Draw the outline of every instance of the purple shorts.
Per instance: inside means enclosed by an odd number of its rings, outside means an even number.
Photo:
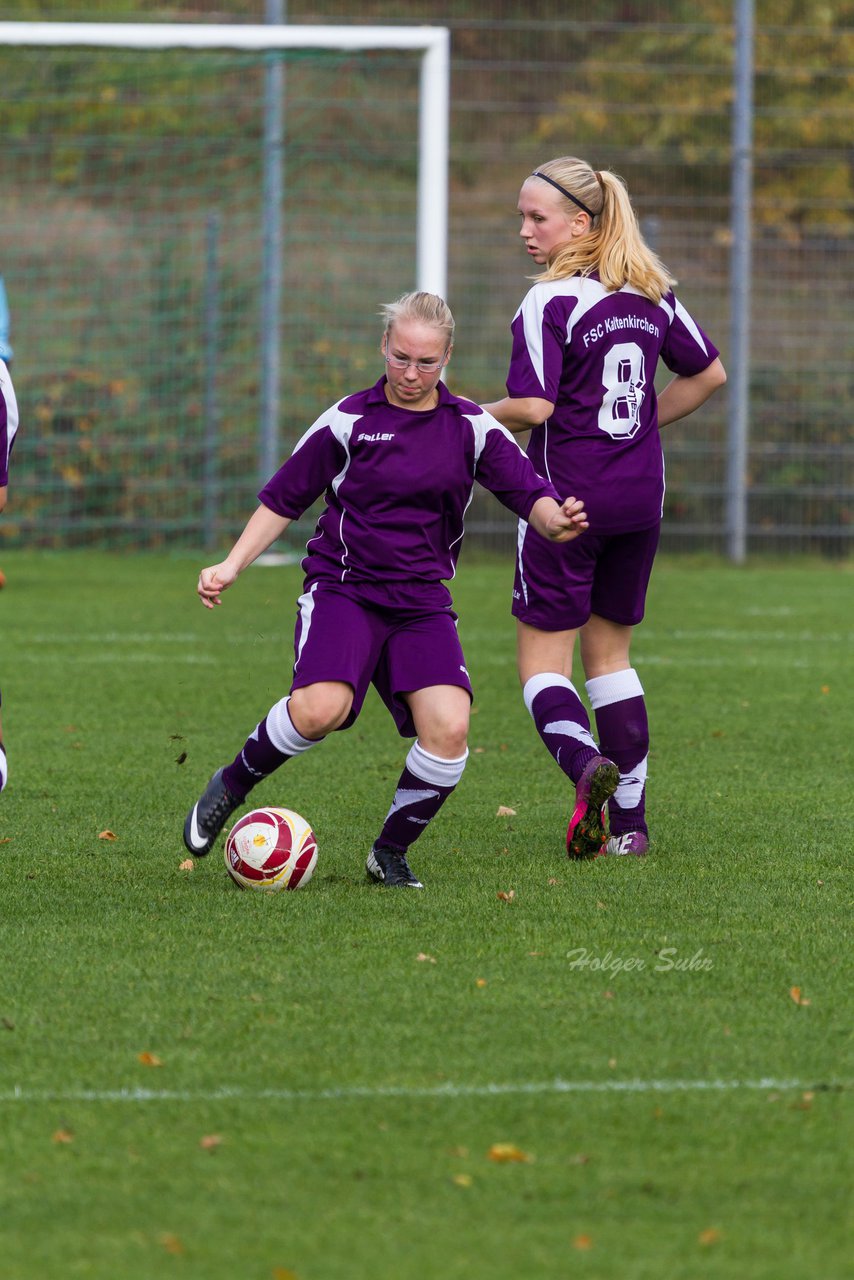
[[[400,695],[436,685],[454,685],[464,688],[472,698],[472,689],[456,627],[456,615],[452,610],[416,611],[394,611],[366,605],[334,587],[316,583],[299,598],[295,635],[295,662],[291,690],[326,681],[342,681],[355,690],[351,712],[340,729],[351,727],[359,714],[371,682],[392,714],[401,737],[414,737],[416,732],[409,708]]]
[[[659,525],[636,532],[598,535],[588,532],[567,544],[552,544],[525,524],[520,524],[512,613],[520,621],[544,631],[560,631],[581,628],[593,613],[619,625],[634,626],[643,619],[646,595],[660,534]]]

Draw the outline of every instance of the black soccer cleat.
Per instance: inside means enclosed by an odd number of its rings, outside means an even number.
[[[414,874],[408,864],[405,854],[395,850],[373,846],[366,862],[366,872],[371,879],[388,887],[404,886],[419,889],[424,887]]]
[[[222,779],[223,768],[219,768],[212,776],[204,792],[187,816],[184,826],[183,837],[185,845],[191,854],[199,857],[206,856],[210,851],[230,815],[243,802],[230,792]]]

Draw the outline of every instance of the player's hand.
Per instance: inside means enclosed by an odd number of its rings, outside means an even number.
[[[546,536],[551,540],[557,542],[566,542],[574,539],[584,532],[589,526],[586,512],[582,500],[571,497],[567,497],[546,523]]]
[[[200,574],[197,586],[197,592],[204,606],[211,609],[216,605],[221,604],[221,593],[233,584],[238,575],[232,566],[226,561],[214,566],[203,569]]]

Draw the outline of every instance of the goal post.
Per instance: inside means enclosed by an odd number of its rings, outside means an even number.
[[[0,22],[0,124],[9,145],[7,179],[0,194],[0,267],[9,290],[17,358],[16,385],[34,431],[23,433],[16,450],[16,524],[6,521],[6,537],[52,546],[86,543],[160,545],[203,537],[207,544],[233,528],[258,480],[265,480],[320,406],[349,390],[370,366],[374,321],[364,304],[412,287],[447,296],[450,37],[446,27],[37,22]],[[293,67],[286,100],[264,88],[279,79],[279,65]],[[267,181],[284,164],[286,182]]]
[[[242,25],[134,23],[0,22],[0,45],[111,48],[146,50],[189,49],[204,50],[226,49],[253,52],[284,50],[403,50],[421,52],[416,287],[445,296],[447,281],[447,213],[449,133],[450,35],[448,28],[435,27]]]

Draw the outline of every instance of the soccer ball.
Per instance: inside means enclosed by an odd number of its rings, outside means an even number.
[[[306,884],[312,876],[317,860],[317,845],[313,829],[300,815],[288,809],[270,807],[251,811],[243,816],[231,829],[226,839],[224,851],[225,866],[233,881],[241,888],[271,892],[296,889]]]

